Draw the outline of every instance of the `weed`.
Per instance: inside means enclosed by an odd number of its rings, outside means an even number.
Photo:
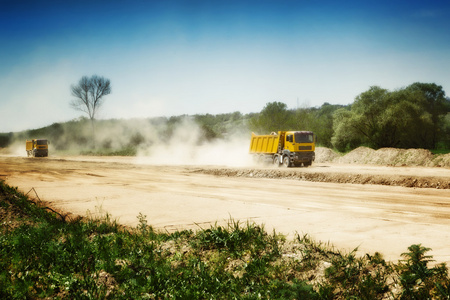
[[[139,222],[137,229],[143,234],[147,234],[149,229],[148,223],[146,218],[147,216],[142,214],[141,211],[137,217]]]
[[[445,299],[450,297],[450,285],[447,268],[445,264],[441,264],[431,268],[428,267],[428,263],[432,262],[431,256],[424,254],[432,249],[424,247],[420,244],[415,244],[408,247],[409,252],[406,252],[401,255],[406,258],[399,265],[397,269],[399,273],[399,280],[403,290],[401,294],[401,299],[423,299],[435,297]]]
[[[241,228],[239,221],[235,221],[231,219],[228,222],[227,227],[218,226],[217,224],[209,229],[203,230],[198,232],[195,246],[205,250],[217,249],[229,252],[234,257],[241,257],[245,249],[250,248],[254,251],[265,248],[266,244],[266,238],[267,234],[262,227],[247,222],[246,227]]]
[[[122,228],[107,213],[100,218],[78,218],[63,220],[53,213],[28,200],[24,195],[0,181],[0,299],[32,299],[63,298],[92,299],[270,299],[380,299],[384,298],[421,299],[427,298],[448,299],[450,292],[450,281],[445,264],[430,268],[431,257],[424,254],[430,249],[414,244],[402,255],[406,258],[397,265],[387,264],[379,253],[356,257],[356,249],[349,253],[341,253],[330,246],[316,241],[306,235],[297,237],[293,248],[284,237],[276,233],[268,234],[263,227],[252,223],[241,224],[231,219],[226,226],[215,225],[208,229],[195,232],[188,230],[171,233],[154,231],[142,213],[138,214],[139,225],[134,229]]]
[[[388,270],[386,265],[382,259],[380,254],[376,254],[373,258],[368,255],[369,259],[357,258],[355,255],[357,248],[347,254],[341,254],[335,255],[331,261],[331,266],[324,271],[330,282],[336,286],[335,292],[341,295],[345,298],[352,296],[356,296],[360,299],[383,299],[389,291],[389,287],[387,283],[388,276]]]

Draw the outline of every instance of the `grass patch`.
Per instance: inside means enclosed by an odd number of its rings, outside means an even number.
[[[231,220],[224,226],[215,225],[208,229],[195,231],[188,230],[171,233],[155,231],[148,223],[145,215],[138,215],[139,225],[135,228],[126,228],[119,225],[107,215],[100,219],[67,218],[34,203],[13,188],[0,181],[0,299],[30,298],[35,299],[59,298],[98,299],[303,299],[403,299],[448,298],[450,294],[450,282],[446,265],[428,267],[431,258],[425,254],[430,249],[417,245],[412,245],[398,264],[388,263],[377,253],[356,258],[355,252],[342,253],[329,245],[317,242],[306,235],[296,237],[294,241],[289,241],[275,232],[267,233],[262,226],[250,223],[244,224]]]
[[[429,151],[433,152],[432,153],[436,155],[436,154],[443,155],[450,153],[450,149],[434,149]]]
[[[136,156],[137,154],[137,148],[133,147],[124,147],[126,148],[118,149],[112,149],[104,148],[92,150],[83,151],[79,154],[89,156]]]

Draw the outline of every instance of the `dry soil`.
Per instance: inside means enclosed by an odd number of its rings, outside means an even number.
[[[396,261],[409,245],[420,243],[433,249],[430,253],[436,261],[450,263],[450,169],[441,167],[386,166],[333,163],[328,162],[314,163],[312,167],[283,169],[267,166],[263,167],[189,166],[152,165],[146,164],[144,159],[120,157],[64,157],[30,158],[0,155],[0,179],[35,198],[48,202],[52,207],[75,215],[90,216],[109,214],[120,223],[132,226],[139,224],[137,217],[141,212],[155,229],[168,230],[208,228],[212,224],[226,223],[230,218],[244,222],[250,221],[265,225],[266,230],[275,230],[293,238],[298,234],[308,234],[316,240],[330,243],[339,249],[350,251],[358,247],[358,254],[381,252],[386,259]]]

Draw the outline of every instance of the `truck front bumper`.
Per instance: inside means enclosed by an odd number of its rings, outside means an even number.
[[[34,156],[37,157],[47,157],[48,155],[48,149],[35,149],[34,152]]]
[[[315,152],[296,152],[294,155],[294,163],[302,163],[313,162],[315,159]]]

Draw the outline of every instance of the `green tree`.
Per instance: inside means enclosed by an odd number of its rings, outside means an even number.
[[[381,123],[386,123],[387,120],[383,120],[382,114],[388,105],[387,98],[388,91],[377,86],[372,86],[368,91],[364,92],[356,97],[355,101],[351,107],[352,119],[351,123],[354,128],[370,146],[377,148],[384,146],[386,146],[382,135],[383,131]]]
[[[333,105],[326,102],[319,108],[313,108],[309,109],[310,118],[307,118],[309,124],[305,124],[305,127],[299,127],[299,128],[312,131],[316,134],[318,143],[319,145],[327,147],[332,147],[331,139],[334,133],[333,128],[333,115],[335,111],[345,106],[341,105]]]
[[[443,119],[442,137],[440,140],[438,146],[437,144],[437,149],[450,149],[450,112],[446,114],[446,115]],[[450,107],[450,99],[447,99],[449,105]]]
[[[408,148],[433,148],[432,137],[433,127],[430,114],[423,108],[426,104],[423,94],[420,91],[407,89],[404,89],[392,92],[387,96],[389,104],[381,116],[383,117],[380,122],[386,144],[391,147]]]
[[[353,149],[359,146],[363,143],[364,136],[358,131],[354,125],[356,122],[354,119],[355,114],[346,108],[342,108],[335,111],[333,115],[333,131],[334,133],[331,139],[332,144],[338,151],[345,152]]]
[[[293,125],[292,118],[293,120],[293,112],[288,110],[286,104],[281,102],[270,102],[269,104],[268,102],[259,115],[255,116],[250,119],[250,129],[258,133],[266,133],[275,132],[281,130],[289,130]]]
[[[9,146],[13,139],[13,133],[11,132],[9,133],[0,133],[0,148],[6,147]]]
[[[315,114],[315,109],[313,108],[297,108],[299,109],[295,110],[294,116],[294,120],[295,124],[294,126],[296,130],[308,130],[312,131],[313,129]]]
[[[444,117],[446,113],[446,99],[442,87],[432,84],[415,83],[407,87],[391,92],[375,86],[357,96],[349,112],[337,111],[334,120],[334,134],[332,140],[333,145],[340,151],[352,149],[358,140],[364,145],[377,149],[383,147],[418,148],[434,149],[444,131]]]
[[[445,97],[445,93],[441,86],[439,86],[433,83],[424,83],[416,82],[409,86],[407,89],[420,92],[424,96],[423,108],[430,116],[431,123],[430,142],[427,148],[431,148],[432,149],[436,148],[437,143],[440,138],[444,138],[442,128],[444,125],[444,119],[446,114],[450,112],[450,107],[448,99]]]
[[[354,102],[351,106],[350,111],[340,109],[335,112],[333,128],[334,128],[334,134],[332,140],[333,145],[340,151],[344,151],[351,150],[358,143],[377,148],[381,147],[385,145],[385,137],[381,135],[383,134],[382,123],[388,124],[382,115],[387,105],[387,100],[388,91],[377,86],[373,86],[367,91],[362,93],[356,97]]]

